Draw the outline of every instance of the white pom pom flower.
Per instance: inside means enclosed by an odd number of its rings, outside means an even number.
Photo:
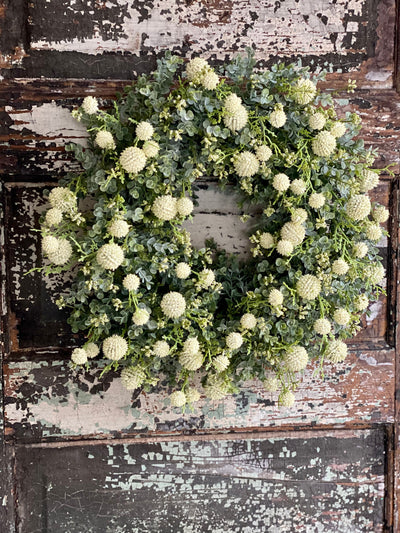
[[[295,195],[300,196],[306,192],[307,186],[305,182],[300,179],[296,179],[292,181],[290,185],[290,189]]]
[[[203,87],[208,90],[215,90],[218,85],[220,80],[219,79],[218,75],[211,69],[207,69],[200,79],[200,82]]]
[[[186,75],[188,80],[198,83],[201,78],[203,73],[210,68],[206,60],[200,57],[196,57],[188,62],[186,66]]]
[[[144,143],[142,150],[147,158],[153,158],[157,156],[160,148],[158,143],[156,141],[152,140]]]
[[[279,396],[278,399],[278,404],[280,407],[284,407],[289,408],[293,406],[295,402],[295,395],[290,391],[282,391]]]
[[[140,283],[140,279],[137,275],[133,274],[127,274],[122,281],[123,287],[129,291],[136,291],[139,287]]]
[[[268,297],[268,301],[272,307],[278,307],[283,304],[284,299],[283,295],[280,290],[273,288],[270,292]]]
[[[340,275],[344,275],[348,272],[349,268],[349,264],[343,259],[342,258],[335,260],[332,264],[332,272],[335,274]]]
[[[339,308],[337,309],[336,309],[333,315],[333,317],[335,321],[338,325],[346,325],[349,323],[351,316],[347,310],[343,308]]]
[[[243,342],[243,338],[241,334],[236,332],[232,332],[227,335],[226,340],[226,346],[227,346],[229,350],[236,350],[240,348],[242,346]]]
[[[135,130],[137,138],[142,141],[149,141],[153,135],[154,133],[154,129],[152,125],[148,122],[147,121],[143,121],[139,123],[138,123]]]
[[[134,366],[129,366],[122,369],[121,374],[121,382],[124,387],[129,391],[137,389],[142,386],[146,378],[146,375],[142,367],[138,365]]]
[[[186,279],[190,276],[191,272],[191,268],[190,265],[184,262],[181,262],[176,265],[175,270],[176,275],[178,279]]]
[[[183,407],[186,403],[187,399],[185,393],[181,391],[174,391],[170,396],[170,402],[171,406],[176,407]]]
[[[308,354],[305,348],[300,346],[292,346],[284,355],[284,360],[285,366],[287,370],[293,372],[297,372],[305,369],[308,363]]]
[[[200,351],[194,354],[190,354],[186,352],[182,352],[180,356],[179,357],[179,361],[182,366],[186,369],[190,371],[195,371],[199,369],[202,365],[203,363],[203,355]]]
[[[119,160],[122,167],[125,171],[131,174],[137,174],[145,168],[147,160],[146,156],[143,150],[137,147],[132,146],[125,149],[121,154]]]
[[[272,185],[277,191],[281,192],[285,192],[290,186],[290,180],[289,178],[286,174],[282,173],[281,173],[274,175]]]
[[[194,207],[193,203],[191,199],[186,197],[184,197],[177,200],[176,205],[177,211],[180,216],[189,216],[192,212]]]
[[[99,109],[98,104],[98,102],[96,98],[91,96],[86,96],[88,97],[85,97],[82,103],[82,107],[83,111],[89,115],[92,115],[97,113]]]
[[[304,223],[307,219],[308,215],[307,211],[301,208],[297,208],[295,209],[294,209],[291,215],[291,221],[295,223],[300,224]]]
[[[262,162],[266,162],[267,161],[271,158],[272,154],[272,150],[266,145],[261,145],[257,147],[255,151],[257,159]]]
[[[294,247],[292,242],[288,240],[279,240],[277,244],[277,251],[280,255],[285,256],[289,256],[293,253]]]
[[[366,256],[368,252],[368,246],[366,243],[362,242],[358,242],[354,244],[353,250],[354,256],[357,258],[362,258]]]
[[[343,136],[346,132],[346,125],[342,122],[337,121],[339,122],[335,122],[330,129],[330,134],[336,138],[339,138]]]
[[[319,318],[321,319],[317,319],[314,323],[313,328],[316,333],[320,335],[326,335],[330,333],[331,331],[331,324],[329,320],[324,318]]]
[[[320,209],[325,203],[326,199],[323,193],[312,193],[308,201],[309,205],[314,209]]]
[[[56,208],[52,208],[47,211],[47,212],[45,216],[45,221],[48,226],[58,226],[61,222],[63,218],[63,213],[60,209]]]
[[[318,297],[321,291],[321,282],[317,277],[310,274],[305,275],[301,276],[296,285],[297,292],[299,296],[306,300],[313,300]]]
[[[55,253],[58,249],[59,245],[59,240],[55,237],[51,235],[47,235],[43,237],[42,242],[42,249],[44,253],[48,255],[49,254]]]
[[[325,126],[326,120],[325,116],[321,113],[320,112],[316,112],[309,117],[309,125],[310,129],[315,130],[321,130]]]
[[[360,311],[364,311],[367,308],[369,304],[369,300],[366,294],[361,294],[355,299],[354,303],[356,310]]]
[[[235,94],[233,93],[226,97],[224,104],[224,108],[227,112],[231,113],[235,113],[237,111],[242,107],[243,107],[242,103],[242,99]]]
[[[283,110],[283,106],[278,104],[274,110],[270,113],[269,120],[270,124],[275,128],[279,128],[283,127],[286,122],[287,118],[285,113]]]
[[[67,263],[70,259],[72,255],[73,251],[72,247],[68,240],[62,238],[58,240],[58,246],[56,250],[47,254],[50,261],[57,266],[61,266]]]
[[[366,231],[366,236],[369,240],[374,241],[378,241],[382,238],[383,234],[382,229],[379,225],[380,224],[374,224],[372,223],[367,226]]]
[[[84,349],[86,352],[88,359],[92,359],[98,356],[100,352],[100,349],[98,345],[92,342],[90,342],[84,346]]]
[[[200,400],[201,395],[197,389],[193,387],[191,387],[185,392],[186,398],[186,402],[190,404],[194,403]]]
[[[168,343],[167,342],[163,340],[159,340],[154,343],[152,350],[154,354],[158,357],[163,358],[168,356],[170,351],[170,347]]]
[[[72,362],[78,365],[82,365],[86,363],[88,359],[87,354],[85,350],[81,348],[76,348],[72,351],[71,358]]]
[[[142,308],[137,308],[132,317],[132,321],[135,325],[139,326],[143,326],[144,325],[149,321],[150,315],[148,311]]]
[[[368,268],[366,273],[369,280],[372,284],[376,285],[380,284],[383,280],[385,276],[385,271],[384,267],[380,264],[376,265],[372,265]]]
[[[161,301],[161,307],[162,311],[166,317],[174,319],[181,317],[185,313],[186,309],[186,302],[184,297],[180,293],[172,291],[164,295]]]
[[[207,397],[213,400],[219,400],[223,398],[228,394],[229,386],[226,381],[224,377],[220,374],[209,374],[204,389]]]
[[[56,187],[51,190],[48,198],[50,203],[53,208],[58,208],[62,213],[73,211],[76,207],[77,199],[74,193],[68,189],[64,187]]]
[[[296,83],[294,87],[294,92],[293,97],[295,101],[301,105],[306,105],[313,101],[316,95],[316,87],[314,83],[309,79],[299,79]]]
[[[209,269],[205,269],[199,273],[198,284],[201,288],[209,288],[215,281],[215,275],[213,271]]]
[[[195,337],[190,337],[184,342],[183,347],[183,352],[189,354],[189,355],[193,355],[199,352],[200,350],[200,345],[198,339]]]
[[[375,207],[372,213],[372,216],[375,221],[379,223],[383,223],[387,221],[389,217],[389,211],[383,206],[378,206],[376,207]],[[46,219],[47,221],[47,216]]]
[[[240,318],[240,323],[243,329],[253,329],[255,328],[257,324],[257,320],[255,316],[251,313],[246,313]]]
[[[176,198],[175,198],[170,195],[165,195],[163,196],[157,197],[152,206],[152,210],[155,216],[161,220],[166,221],[171,220],[176,217],[177,213],[177,202]]]
[[[104,356],[110,360],[117,361],[123,358],[127,354],[128,350],[128,344],[126,340],[122,337],[116,334],[107,338],[103,341],[102,348]]]
[[[371,190],[377,186],[379,182],[379,175],[371,170],[365,169],[362,172],[361,176],[360,187],[360,192],[367,192]]]
[[[300,245],[303,241],[305,237],[305,227],[301,224],[294,222],[288,222],[284,224],[281,230],[281,236],[283,240],[289,241],[295,246]]]
[[[371,209],[371,204],[370,200],[368,196],[362,195],[353,195],[349,200],[346,205],[346,211],[349,218],[353,220],[358,221],[365,219],[370,213]]]
[[[114,243],[110,243],[104,245],[97,251],[96,258],[98,264],[106,270],[114,271],[121,265],[124,260],[124,252],[122,248],[118,245]]]
[[[260,245],[263,248],[268,249],[273,247],[275,243],[274,237],[270,234],[271,233],[266,232],[262,234],[261,234],[259,239]]]
[[[327,346],[325,350],[325,359],[333,363],[343,362],[347,356],[348,350],[347,345],[343,341],[339,340],[335,340],[330,342]]]
[[[279,388],[279,380],[274,376],[270,376],[263,381],[263,385],[266,391],[271,392],[276,392]]]
[[[95,143],[102,149],[108,150],[112,150],[116,148],[115,142],[113,136],[110,132],[103,130],[97,132],[95,139]]]
[[[244,151],[234,160],[234,167],[239,177],[250,177],[254,175],[258,172],[259,168],[259,162],[256,156],[252,153],[248,151]]]
[[[215,357],[213,361],[213,365],[217,373],[219,373],[223,372],[229,367],[230,361],[230,359],[225,355],[221,354],[216,357]]]
[[[245,107],[241,105],[237,110],[233,111],[226,111],[225,109],[224,116],[224,123],[227,128],[233,132],[237,132],[244,128],[248,121],[248,113]]]
[[[129,232],[130,228],[129,224],[124,220],[118,219],[114,219],[108,227],[108,231],[111,236],[118,238],[122,238],[126,236]]]
[[[331,155],[335,151],[336,147],[336,140],[334,136],[330,133],[326,131],[322,131],[312,140],[312,149],[315,155],[323,157],[327,157]]]

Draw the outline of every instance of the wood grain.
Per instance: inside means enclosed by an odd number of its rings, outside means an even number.
[[[295,61],[299,59],[314,68],[319,66],[341,74],[332,80],[341,84],[345,75],[358,79],[362,87],[392,88],[395,0],[338,0],[333,3],[329,0],[320,0],[316,6],[314,2],[291,0],[276,2],[249,0],[236,0],[232,2],[224,0],[155,0],[149,3],[138,0],[113,0],[105,4],[101,2],[73,3],[66,0],[39,0],[26,4],[19,0],[15,2],[6,2],[0,16],[5,31],[12,29],[7,39],[3,39],[3,53],[2,62],[5,77],[111,78],[130,79],[140,72],[154,68],[156,58],[169,50],[186,57],[201,55],[215,62],[242,51],[249,46],[255,48],[257,58],[265,64],[271,64],[280,59]]]
[[[62,447],[17,447],[17,467],[20,529],[23,533],[81,531],[87,533],[145,532],[170,533],[231,533],[300,532],[377,533],[382,531],[385,470],[385,445],[383,428],[361,431],[301,432],[292,436],[273,434],[258,438],[210,441],[202,440],[136,443],[132,441],[112,444]]]
[[[118,90],[123,90],[126,82],[88,80],[85,84],[77,80],[17,80],[3,82],[0,86],[0,115],[3,123],[0,127],[0,173],[4,180],[35,180],[35,176],[56,176],[77,168],[70,155],[64,152],[65,143],[72,142],[86,144],[86,132],[82,125],[70,116],[70,111],[78,106],[85,95],[96,95],[104,105],[108,105]],[[400,155],[398,149],[400,138],[400,131],[397,125],[400,106],[400,100],[396,92],[392,90],[373,91],[369,90],[358,90],[348,101],[348,105],[342,108],[342,112],[351,111],[358,113],[363,121],[363,128],[360,135],[368,146],[372,146],[378,150],[378,157],[375,163],[376,168],[384,168],[390,164],[394,173],[399,171]]]

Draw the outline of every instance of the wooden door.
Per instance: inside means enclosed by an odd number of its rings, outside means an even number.
[[[169,407],[165,393],[130,395],[117,381],[101,380],[96,372],[76,373],[67,364],[75,340],[52,299],[53,290],[66,282],[59,277],[24,276],[25,272],[41,263],[38,239],[29,229],[38,223],[42,190],[55,184],[58,177],[73,166],[63,148],[67,141],[84,142],[84,132],[68,113],[86,94],[108,99],[138,73],[151,70],[158,55],[169,49],[188,57],[199,54],[217,61],[254,45],[261,62],[271,63],[283,57],[330,69],[327,85],[342,89],[349,79],[357,79],[358,87],[347,105],[364,119],[363,138],[379,149],[378,168],[394,163],[393,171],[399,174],[400,100],[398,95],[396,6],[394,0],[321,0],[317,2],[250,0],[122,0],[78,2],[64,0],[3,1],[1,5],[0,62],[2,211],[1,230],[2,302],[2,417],[0,423],[0,533],[108,533],[155,532],[204,533],[318,532],[361,533],[399,531],[398,381],[398,250],[399,180],[383,171],[375,197],[390,208],[390,240],[379,243],[387,268],[387,295],[374,305],[361,333],[351,344],[351,356],[322,382],[313,379],[312,368],[307,374],[293,409],[278,409],[275,395],[265,392],[259,383],[248,383],[239,395],[221,402],[201,401],[196,411],[182,415]],[[198,223],[207,215],[209,230],[227,247],[237,214],[204,183],[205,194],[212,202],[202,202],[196,214]]]

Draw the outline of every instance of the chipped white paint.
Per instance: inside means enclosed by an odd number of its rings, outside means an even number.
[[[36,375],[40,368],[53,374],[53,385],[47,388],[24,408],[8,401],[5,407],[5,414],[9,424],[17,424],[28,420],[31,425],[40,424],[45,436],[106,434],[117,432],[168,430],[181,425],[182,419],[190,426],[203,417],[202,429],[221,429],[233,427],[264,427],[308,424],[312,422],[323,425],[344,423],[350,420],[368,421],[373,412],[390,411],[390,415],[385,417],[386,422],[393,421],[392,395],[388,396],[385,392],[376,397],[376,390],[381,384],[382,372],[377,371],[382,365],[388,384],[394,380],[394,360],[380,360],[377,353],[372,373],[370,359],[366,356],[357,359],[353,356],[345,363],[335,366],[335,373],[327,366],[325,370],[326,376],[323,382],[316,382],[313,376],[314,365],[308,368],[296,394],[296,407],[289,409],[280,409],[276,406],[277,394],[266,392],[259,381],[244,382],[241,393],[236,397],[228,397],[223,401],[211,401],[203,396],[194,409],[182,415],[179,409],[172,409],[169,405],[168,393],[164,390],[140,394],[140,406],[131,407],[131,394],[123,388],[119,379],[113,380],[107,391],[93,395],[88,390],[81,391],[76,382],[64,380],[68,369],[56,362],[53,371],[51,363],[26,362],[10,363],[8,374],[10,380],[7,393],[13,397],[23,378],[26,384],[34,384]],[[62,376],[68,393],[58,397],[57,390],[60,382],[58,376]],[[92,381],[87,382],[80,373],[77,379],[87,385],[89,390],[93,385]],[[342,393],[347,398],[343,402]],[[276,402],[269,406],[270,401]]]
[[[13,121],[11,129],[20,131],[25,129],[34,133],[40,136],[46,137],[46,144],[54,143],[60,146],[65,146],[66,142],[74,142],[86,146],[86,139],[88,135],[85,127],[71,116],[70,111],[66,108],[58,105],[53,101],[50,103],[46,103],[39,105],[34,105],[30,111],[26,109],[22,111],[14,110],[11,106],[6,106],[5,110]],[[33,142],[32,146],[36,146]]]
[[[380,300],[369,306],[370,316],[366,316],[366,321],[368,325],[371,325],[373,322],[375,320],[382,314],[383,310],[383,302]],[[384,287],[386,287],[386,279],[380,284]]]
[[[316,7],[314,0],[288,0],[284,2],[261,2],[257,0],[235,0],[235,2],[221,1],[213,5],[198,1],[186,3],[175,0],[156,0],[150,8],[147,18],[143,19],[140,12],[143,7],[142,1],[138,6],[125,0],[116,0],[121,9],[121,17],[118,22],[122,27],[114,39],[102,38],[100,24],[95,25],[93,33],[89,38],[74,37],[63,40],[42,39],[31,42],[32,49],[41,50],[74,51],[91,54],[98,54],[111,51],[126,52],[138,55],[144,47],[149,48],[156,53],[162,50],[182,47],[187,35],[191,41],[190,54],[204,53],[206,55],[216,54],[220,59],[235,51],[238,47],[243,50],[247,46],[257,45],[259,58],[266,59],[271,55],[312,54],[323,54],[339,52],[344,48],[344,37],[350,33],[356,34],[359,30],[359,22],[354,20],[346,23],[346,15],[352,12],[356,16],[360,15],[365,2],[357,0],[339,0],[333,3],[329,0],[321,0]],[[60,14],[60,18],[73,16],[73,10],[69,5],[68,12]],[[103,17],[99,10],[92,15],[92,20]],[[115,26],[115,22],[102,20],[101,25]],[[330,35],[337,35],[336,42],[332,42]],[[223,47],[217,47],[218,42],[223,42]],[[32,24],[41,24],[33,19]]]

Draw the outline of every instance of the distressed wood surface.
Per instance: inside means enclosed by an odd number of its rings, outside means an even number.
[[[61,293],[68,289],[71,278],[70,274],[45,276],[38,272],[26,275],[31,269],[42,266],[43,262],[39,234],[31,229],[38,226],[40,215],[47,205],[43,197],[44,184],[10,184],[6,185],[6,248],[8,279],[10,290],[10,310],[8,326],[9,347],[7,351],[16,352],[20,349],[38,347],[71,345],[74,341],[66,322],[67,312],[58,310],[55,302]],[[248,238],[248,232],[253,220],[244,225],[239,219],[240,212],[236,204],[235,197],[227,192],[221,192],[216,185],[200,182],[197,194],[199,203],[194,212],[193,222],[186,223],[186,228],[191,232],[193,245],[199,248],[203,246],[206,238],[213,238],[218,244],[229,252],[238,254],[244,259],[249,257],[250,244]],[[370,305],[370,316],[364,316],[362,320],[363,329],[357,337],[358,341],[365,340],[385,341],[388,327],[386,308],[389,300],[383,295],[379,301]],[[391,181],[385,179],[371,195],[372,200],[389,205]],[[385,266],[387,266],[387,240],[385,237],[379,244]]]
[[[35,80],[20,80],[11,82],[6,81],[0,84],[0,115],[2,122],[0,129],[0,174],[7,180],[34,180],[34,174],[39,176],[48,175],[55,176],[78,168],[64,151],[65,144],[69,142],[86,143],[86,131],[82,125],[71,117],[70,111],[78,106],[86,95],[96,95],[106,105],[118,90],[124,90],[125,82],[87,80],[86,84],[76,80],[51,81]],[[349,105],[343,108],[342,112],[347,110],[357,112],[363,120],[363,128],[360,134],[367,146],[373,146],[379,151],[374,167],[383,169],[389,164],[393,164],[392,170],[398,173],[400,160],[398,147],[400,142],[400,131],[397,125],[400,106],[400,97],[392,90],[373,91],[359,90],[349,97]]]
[[[218,61],[250,46],[256,48],[258,59],[268,63],[284,58],[295,60],[301,57],[307,65],[329,67],[340,74],[349,72],[352,78],[358,78],[364,87],[392,87],[395,5],[395,0],[338,0],[334,2],[322,0],[318,2],[291,0],[276,2],[252,0],[155,0],[151,2],[119,0],[112,0],[106,4],[94,1],[86,3],[63,0],[37,0],[26,4],[19,0],[6,3],[0,15],[0,22],[9,36],[0,45],[2,53],[1,62],[6,77],[18,76],[117,78],[130,79],[137,73],[154,67],[155,58],[167,49],[188,57],[199,55]]]
[[[117,377],[111,381],[111,375],[98,379],[101,370],[86,372],[71,371],[67,362],[59,359],[57,352],[42,350],[37,352],[41,360],[33,360],[28,352],[26,360],[5,363],[5,413],[7,438],[20,442],[38,442],[42,440],[116,437],[134,435],[149,435],[172,433],[181,434],[187,431],[200,433],[232,431],[239,428],[307,427],[332,425],[341,427],[358,425],[390,423],[394,422],[394,350],[352,351],[344,363],[333,366],[325,365],[325,379],[313,376],[314,365],[309,366],[297,391],[295,407],[289,409],[277,408],[277,393],[266,392],[261,383],[256,381],[244,383],[240,394],[218,401],[211,401],[203,394],[193,411],[188,410],[185,414],[169,405],[168,389],[139,394],[126,391]]]
[[[17,447],[17,464],[20,530],[27,533],[81,532],[90,533],[222,533],[335,532],[342,533],[381,533],[384,519],[385,445],[385,431],[381,428],[363,431],[313,432],[299,433],[292,437],[279,434],[264,435],[263,439],[168,441],[136,443],[132,442],[64,447]]]

